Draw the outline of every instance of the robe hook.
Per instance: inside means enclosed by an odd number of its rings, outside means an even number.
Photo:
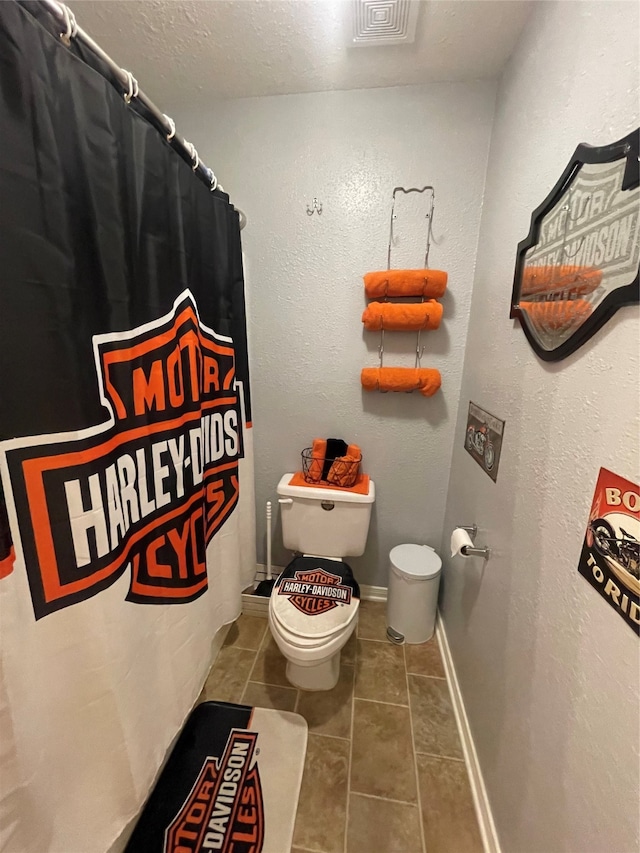
[[[306,211],[309,216],[312,216],[315,211],[320,215],[322,214],[322,203],[318,203],[317,198],[314,197],[311,206],[307,205],[307,211]]]

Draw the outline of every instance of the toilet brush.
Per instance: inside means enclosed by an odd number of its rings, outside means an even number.
[[[270,597],[275,581],[272,577],[272,566],[271,561],[272,557],[271,536],[271,518],[272,506],[270,501],[267,501],[266,508],[267,553],[267,568],[266,579],[260,582],[257,586],[253,594],[265,597]]]

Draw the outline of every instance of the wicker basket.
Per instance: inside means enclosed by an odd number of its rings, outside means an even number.
[[[302,466],[302,473],[305,481],[311,484],[318,484],[349,488],[356,483],[362,460],[361,454],[357,461],[345,461],[342,457],[322,459],[313,459],[312,448],[308,447],[301,452]],[[328,461],[330,465],[327,479],[321,479],[323,470],[327,465]]]

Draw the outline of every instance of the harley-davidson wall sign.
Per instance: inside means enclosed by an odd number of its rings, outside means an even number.
[[[531,345],[541,359],[551,361],[562,359],[580,347],[621,307],[639,302],[640,222],[640,178],[639,167],[640,131],[635,131],[616,143],[601,147],[580,144],[559,180],[544,201],[532,214],[529,235],[519,244],[512,297],[511,316],[518,318]]]
[[[619,614],[636,633],[640,634],[640,486],[606,469],[601,467],[596,487],[578,568],[579,572]]]

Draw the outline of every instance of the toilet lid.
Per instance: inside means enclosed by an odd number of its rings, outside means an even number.
[[[294,559],[283,572],[274,588],[270,602],[273,614],[284,627],[291,632],[305,638],[323,638],[347,626],[355,617],[359,606],[360,591],[351,569],[346,563],[325,558],[301,556]]]

